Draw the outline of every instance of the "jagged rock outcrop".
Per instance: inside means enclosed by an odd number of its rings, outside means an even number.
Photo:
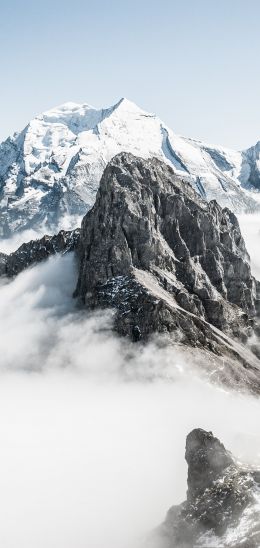
[[[214,546],[221,546],[237,548],[257,548],[260,544],[260,519],[258,510],[260,482],[260,472],[251,470],[238,464],[224,446],[211,432],[207,432],[201,429],[195,429],[187,436],[185,457],[188,465],[188,482],[187,499],[183,504],[170,508],[165,521],[151,537],[148,542],[148,547],[161,548],[186,548]],[[246,512],[247,518],[247,530],[238,527]],[[227,535],[230,527],[233,531],[233,535]]]
[[[115,157],[104,171],[94,208],[83,218],[79,250],[80,269],[76,294],[88,307],[113,306],[116,311],[115,325],[118,332],[135,340],[145,339],[155,332],[171,334],[178,342],[212,351],[217,355],[226,355],[237,358],[239,352],[219,330],[228,335],[245,339],[251,334],[258,303],[256,296],[256,283],[251,274],[249,260],[236,216],[227,209],[223,209],[215,202],[208,203],[200,198],[189,184],[177,177],[169,166],[155,159],[146,161],[125,153]],[[259,375],[259,361],[247,357],[239,359],[243,366],[251,368]]]
[[[46,259],[50,256],[59,253],[66,253],[75,250],[79,242],[80,229],[77,229],[72,231],[60,231],[57,235],[51,236],[45,235],[43,238],[31,241],[23,244],[14,252],[8,255],[0,253],[0,276],[12,277],[18,274],[31,265],[38,263]]]

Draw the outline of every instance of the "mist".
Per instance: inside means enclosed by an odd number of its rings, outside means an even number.
[[[0,546],[11,548],[139,548],[147,534],[163,520],[169,507],[185,499],[187,471],[184,457],[186,436],[192,428],[199,427],[213,431],[240,461],[260,464],[259,400],[212,385],[184,353],[157,344],[155,340],[145,347],[132,344],[112,334],[112,312],[89,314],[84,310],[79,310],[72,296],[77,275],[73,254],[55,257],[22,273],[11,281],[4,280],[0,288],[0,433],[0,509],[1,515]],[[258,236],[258,223],[245,223],[247,244],[257,262],[254,251]]]

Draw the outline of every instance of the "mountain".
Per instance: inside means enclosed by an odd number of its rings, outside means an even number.
[[[120,334],[142,344],[156,335],[167,344],[176,345],[186,353],[192,352],[192,362],[204,369],[211,379],[238,388],[260,393],[260,354],[256,336],[259,331],[258,325],[260,284],[252,276],[248,256],[236,217],[229,209],[224,209],[215,201],[208,203],[197,194],[192,186],[175,173],[171,167],[156,159],[144,160],[127,153],[121,153],[110,161],[104,171],[94,206],[85,216],[80,230],[62,231],[57,234],[26,243],[9,255],[0,254],[0,274],[11,278],[28,267],[58,253],[77,252],[78,281],[75,293],[80,306],[88,309],[109,308],[114,310],[114,329]]]
[[[147,113],[131,102],[122,98],[116,105],[105,109],[96,109],[86,104],[67,103],[44,113],[32,120],[24,130],[9,138],[0,145],[0,236],[6,237],[15,231],[33,227],[40,232],[48,231],[53,233],[61,228],[68,229],[77,227],[80,219],[93,204],[103,170],[112,157],[121,152],[125,151],[146,159],[154,157],[165,162],[172,167],[176,174],[192,184],[200,195],[208,200],[215,199],[223,206],[227,206],[235,212],[256,210],[259,206],[256,195],[248,190],[260,190],[260,174],[259,165],[260,143],[244,152],[237,152],[175,135],[156,115]]]
[[[260,361],[250,352],[250,339],[257,327],[260,284],[252,276],[248,257],[237,219],[229,209],[224,209],[215,201],[208,203],[197,194],[189,183],[185,182],[165,163],[155,159],[145,160],[126,153],[120,153],[108,164],[102,176],[94,207],[87,213],[82,222],[79,247],[79,273],[76,295],[88,308],[112,307],[115,311],[115,328],[121,335],[128,336],[135,341],[145,341],[156,333],[169,338],[173,343],[194,349],[193,355],[208,352],[211,356],[204,360],[213,377],[218,375],[230,383],[241,384],[257,392],[260,388]],[[257,343],[251,350],[259,355]],[[249,345],[238,344],[239,340]]]
[[[147,543],[147,548],[204,548],[222,548],[258,548],[260,543],[259,495],[260,489],[260,472],[238,464],[230,452],[226,450],[223,444],[211,433],[198,428],[190,432],[186,440],[186,447],[185,456],[188,466],[188,483],[187,500],[179,506],[174,506],[170,509],[162,526],[157,529]]]

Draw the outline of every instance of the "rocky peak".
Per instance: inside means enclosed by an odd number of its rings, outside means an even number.
[[[240,353],[238,347],[234,348],[231,341],[224,338],[217,330],[230,336],[246,339],[252,332],[256,310],[256,283],[251,274],[249,260],[237,220],[234,214],[227,209],[222,209],[215,201],[208,203],[199,197],[190,184],[178,177],[169,166],[157,160],[144,160],[122,152],[112,160],[104,171],[94,207],[83,219],[79,247],[79,275],[76,294],[87,307],[112,307],[116,310],[115,325],[118,333],[129,336],[134,340],[143,340],[155,333],[167,334],[179,343],[209,350],[216,355],[232,355],[236,359]],[[248,354],[242,358],[243,367],[250,368],[253,363],[254,375],[259,376],[259,361]]]
[[[215,202],[207,203],[198,196],[190,185],[176,176],[171,168],[158,160],[145,161],[123,152],[114,158],[104,171],[95,205],[85,217],[82,225],[80,250],[80,272],[77,293],[88,305],[102,304],[104,293],[101,287],[113,281],[119,287],[123,276],[136,278],[136,272],[148,272],[160,287],[167,291],[181,308],[204,319],[224,331],[238,333],[241,326],[250,325],[249,317],[255,315],[256,290],[243,240],[236,217],[227,209],[223,209]],[[138,324],[141,334],[144,326],[135,315],[129,323]]]
[[[237,464],[231,454],[226,450],[224,446],[213,434],[202,429],[195,429],[187,436],[185,457],[188,465],[188,483],[187,500],[181,505],[172,507],[169,511],[165,521],[152,537],[148,546],[159,548],[185,548],[215,546],[222,546],[236,548],[258,548],[260,540],[260,523],[258,509],[258,503],[260,483],[260,473]],[[245,511],[247,515],[247,539],[243,529],[239,529],[239,523]],[[228,527],[232,527],[233,535],[227,536]]]
[[[227,467],[234,464],[234,462],[230,454],[225,448],[223,444],[217,438],[213,436],[212,432],[207,432],[201,429],[195,429],[187,436],[185,458],[188,465],[188,497],[191,499],[197,496],[207,488],[211,484],[224,474],[224,472]]]

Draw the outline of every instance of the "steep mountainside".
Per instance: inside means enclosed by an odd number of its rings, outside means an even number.
[[[172,507],[169,511],[165,521],[148,541],[147,548],[192,548],[196,547],[213,548],[258,548],[260,544],[260,524],[259,511],[260,473],[237,464],[235,460],[220,441],[210,432],[199,429],[195,429],[187,436],[185,457],[188,465],[188,483],[187,500],[181,505]]]
[[[255,209],[258,205],[253,195],[242,187],[258,189],[260,185],[259,156],[259,144],[243,153],[236,152],[177,136],[155,115],[147,113],[126,99],[122,99],[115,105],[110,108],[98,110],[84,104],[67,103],[44,113],[33,119],[23,131],[9,138],[0,145],[0,236],[6,236],[15,231],[30,227],[54,232],[61,228],[67,229],[76,227],[81,216],[93,205],[100,178],[105,167],[112,157],[123,150],[145,158],[155,157],[166,162],[184,179],[190,181],[201,196],[209,200],[216,199],[223,206],[227,206],[234,211],[249,211]]]

